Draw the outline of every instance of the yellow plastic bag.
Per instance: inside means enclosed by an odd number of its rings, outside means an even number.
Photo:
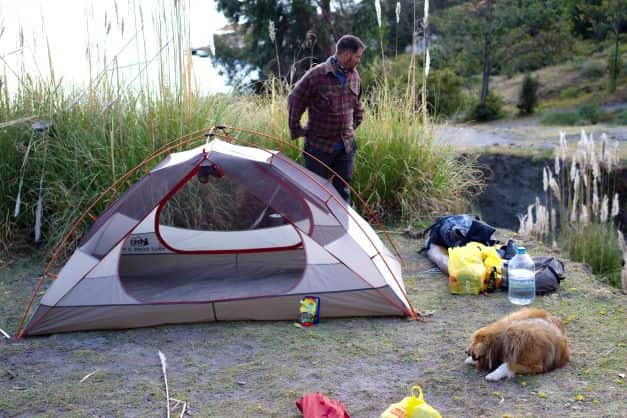
[[[423,393],[420,386],[413,386],[411,390],[411,397],[406,397],[401,401],[391,405],[381,414],[380,418],[441,418],[440,413],[424,401]],[[414,392],[418,389],[419,395],[417,398]]]
[[[492,277],[491,291],[501,286],[502,259],[497,252],[495,247],[489,247],[477,242],[471,242],[462,247],[457,247],[449,248],[449,258],[448,262],[449,276],[449,289],[452,294],[478,294],[488,290],[489,280]]]
[[[485,282],[487,282],[488,292],[493,291],[501,287],[502,277],[502,271],[503,261],[497,252],[495,247],[484,247],[481,251],[484,265],[486,269],[486,278]]]
[[[455,247],[449,248],[449,258],[448,262],[449,278],[449,291],[454,294],[480,294],[484,289],[484,281],[486,269],[481,254],[481,247],[472,242],[462,247]]]

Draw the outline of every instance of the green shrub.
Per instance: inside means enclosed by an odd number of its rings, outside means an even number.
[[[619,111],[612,115],[612,118],[608,122],[613,123],[619,125],[627,125],[627,109],[623,109]]]
[[[432,68],[427,79],[427,105],[431,115],[450,116],[464,109],[466,97],[463,89],[464,80],[452,70],[447,68],[443,69]],[[385,63],[385,73],[381,59],[377,58],[366,67],[360,70],[363,88],[368,96],[387,87],[389,93],[394,97],[400,99],[406,97],[407,92],[408,72],[411,65],[411,55],[403,54],[393,59],[387,59]],[[420,105],[422,84],[422,63],[419,56],[416,65],[416,79],[414,87],[417,109]]]
[[[481,105],[477,99],[470,102],[469,109],[465,120],[474,121],[489,121],[499,119],[504,116],[503,105],[502,99],[497,95],[490,92],[487,97],[485,105]]]
[[[463,79],[452,70],[446,69],[440,69],[430,72],[427,82],[427,98],[430,108],[435,115],[451,116],[463,109],[466,101],[466,94],[462,91],[463,85]]]
[[[580,95],[580,91],[578,87],[571,86],[566,88],[560,92],[560,98],[569,99],[575,98],[579,96]]]
[[[587,263],[598,278],[617,288],[621,288],[621,277],[623,254],[618,242],[616,231],[614,224],[610,223],[594,223],[584,226],[579,225],[575,226],[569,226],[562,231],[561,238],[562,247],[568,252],[570,258],[574,261],[578,261]]]
[[[580,120],[580,116],[578,112],[572,111],[553,111],[545,114],[539,122],[544,125],[569,126],[573,126],[578,124]]]
[[[206,129],[218,124],[247,128],[288,140],[286,93],[279,85],[261,96],[231,95],[200,96],[193,94],[182,96],[166,91],[160,96],[151,96],[142,92],[124,91],[113,101],[103,92],[95,91],[89,95],[68,95],[60,88],[39,85],[22,91],[22,95],[8,102],[0,94],[0,112],[5,120],[18,120],[24,116],[38,115],[45,120],[55,120],[55,135],[48,140],[47,153],[42,139],[34,134],[29,124],[20,123],[0,130],[0,194],[7,198],[0,200],[0,252],[18,246],[25,248],[32,242],[35,209],[40,189],[39,182],[43,175],[43,215],[41,232],[48,250],[65,235],[69,227],[94,199],[117,179],[167,142],[194,131]],[[410,223],[418,217],[429,218],[432,214],[464,210],[474,185],[473,162],[460,163],[454,153],[431,141],[431,132],[424,128],[414,109],[388,92],[378,91],[369,100],[362,126],[356,131],[360,149],[357,155],[353,185],[371,207],[390,221]],[[258,136],[239,134],[234,130],[233,136],[273,149],[282,146],[270,140],[262,141]],[[12,217],[22,173],[21,211],[18,217]],[[296,160],[300,159],[300,151],[284,145],[282,151]],[[23,173],[21,169],[31,139],[30,151]],[[104,204],[92,210],[95,217],[104,209]],[[123,193],[127,185],[123,183],[118,190]],[[291,143],[302,148],[302,140]],[[54,113],[49,109],[69,109]],[[143,174],[131,178],[131,184]]]
[[[579,108],[578,111],[580,118],[592,124],[598,123],[603,113],[599,106],[590,103],[586,103]]]
[[[522,83],[518,101],[517,106],[521,115],[528,115],[533,113],[538,100],[537,93],[539,86],[539,81],[531,76],[528,72],[524,78]]]
[[[591,79],[597,79],[603,77],[605,74],[605,69],[602,63],[592,62],[589,61],[584,63],[581,69],[581,72],[584,77]]]

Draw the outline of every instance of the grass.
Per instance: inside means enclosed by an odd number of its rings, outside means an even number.
[[[192,131],[210,128],[218,124],[252,129],[288,141],[286,97],[290,87],[270,79],[265,94],[258,96],[240,94],[202,96],[190,85],[191,67],[187,62],[189,55],[185,13],[178,4],[169,14],[158,13],[159,28],[165,28],[161,42],[168,46],[149,62],[159,69],[159,85],[151,86],[145,65],[135,76],[140,82],[132,85],[120,79],[112,68],[116,62],[112,57],[98,56],[99,48],[87,47],[88,61],[93,64],[90,84],[83,90],[67,89],[54,80],[18,74],[17,85],[10,90],[5,83],[0,95],[0,194],[7,197],[0,202],[0,255],[13,251],[32,251],[34,237],[41,233],[42,240],[36,244],[48,252],[68,231],[71,224],[96,197],[117,179],[165,144]],[[421,115],[401,100],[392,100],[390,92],[377,90],[369,98],[363,126],[357,130],[357,140],[361,149],[358,154],[353,186],[386,222],[393,220],[408,223],[430,217],[435,212],[456,211],[465,205],[469,183],[480,187],[472,159],[459,160],[452,150],[432,144],[430,130],[421,123]],[[240,134],[237,138],[273,149],[279,148],[300,162],[299,141],[295,150],[252,135]],[[127,188],[124,184],[112,199],[97,206],[92,212],[96,216]],[[34,122],[52,122],[52,129],[38,132],[33,129]],[[41,228],[37,229],[39,200],[42,204]],[[130,181],[138,181],[140,175],[135,175]]]
[[[623,237],[617,234],[615,219],[620,213],[620,201],[617,189],[616,173],[620,167],[619,141],[609,141],[605,135],[597,143],[582,130],[581,138],[577,143],[575,151],[571,153],[564,134],[560,139],[560,145],[555,147],[555,162],[545,166],[542,176],[542,187],[544,195],[536,198],[536,202],[527,208],[527,213],[519,215],[520,221],[520,232],[523,236],[536,238],[550,242],[558,241],[569,253],[570,257],[574,260],[587,262],[598,278],[617,288],[621,287],[621,273],[623,269]]]
[[[193,324],[129,330],[70,333],[23,340],[16,343],[0,343],[0,384],[7,389],[0,392],[0,408],[6,416],[157,416],[164,413],[164,391],[157,349],[168,356],[168,377],[171,396],[188,401],[192,414],[205,417],[241,416],[299,417],[294,401],[306,393],[319,391],[344,403],[352,416],[374,417],[409,394],[412,384],[421,384],[427,401],[444,416],[597,416],[618,417],[623,415],[624,383],[618,383],[625,370],[627,335],[624,325],[626,300],[613,289],[592,279],[582,264],[567,260],[567,255],[532,241],[524,242],[532,255],[553,255],[565,261],[567,274],[559,294],[537,298],[534,304],[564,318],[573,354],[570,365],[544,375],[524,376],[496,384],[485,382],[484,375],[463,364],[464,352],[473,330],[514,310],[503,291],[484,296],[454,296],[449,293],[445,276],[426,273],[432,264],[416,252],[421,243],[398,235],[398,244],[405,260],[404,277],[411,303],[428,315],[422,323],[395,318],[352,318],[324,321],[312,329],[295,328],[290,321]],[[0,273],[0,316],[3,328],[12,331],[40,266],[29,259],[17,259]],[[497,237],[505,241],[511,234],[498,230]],[[96,373],[80,384],[84,376],[97,369]]]
[[[542,116],[541,123],[545,125],[572,126],[582,123],[582,121],[578,112],[576,111],[551,111]]]
[[[142,98],[141,92],[128,92],[103,110],[102,104],[108,101],[98,94],[75,97],[58,90],[52,95],[42,86],[40,91],[34,86],[30,93],[0,104],[0,112],[6,120],[15,120],[27,114],[55,122],[52,130],[46,135],[34,132],[29,124],[17,124],[0,131],[0,140],[3,158],[0,169],[0,192],[9,198],[0,203],[2,230],[0,248],[18,249],[32,242],[35,206],[41,193],[44,203],[42,235],[47,249],[64,235],[70,224],[95,197],[115,180],[168,141],[186,133],[220,124],[244,127],[287,139],[286,93],[277,87],[263,97],[219,95],[204,97],[189,94],[182,105],[179,99],[170,94],[148,100]],[[428,217],[435,211],[453,211],[464,205],[466,185],[474,182],[472,161],[458,161],[452,151],[432,144],[430,131],[423,127],[414,113],[398,107],[398,103],[375,103],[368,109],[363,125],[357,132],[357,139],[360,146],[353,185],[379,213],[388,219],[401,217],[406,223],[421,217]],[[17,217],[12,217],[20,182],[23,178],[21,211]],[[24,103],[35,104],[41,96],[48,104],[43,107],[29,108]],[[71,109],[50,113],[47,108],[66,109],[69,102],[75,103]],[[284,150],[295,159],[300,159],[299,153],[293,150]],[[277,149],[277,144],[267,141],[261,145]],[[250,135],[240,135],[243,140],[252,140]]]
[[[571,226],[561,235],[564,237],[563,245],[572,260],[584,262],[588,264],[600,280],[607,283],[612,286],[617,288],[621,288],[621,277],[623,257],[623,253],[616,238],[616,229],[613,224],[601,223],[595,223],[587,225],[575,227]]]
[[[569,126],[595,124],[602,122],[609,124],[620,125],[624,125],[626,111],[606,111],[596,105],[589,103],[585,103],[572,110],[562,110],[548,111],[544,113],[540,121],[541,124],[546,125]]]
[[[546,124],[559,124],[572,125],[584,122],[581,118],[574,122],[573,108],[577,108],[588,103],[601,104],[624,101],[625,93],[627,89],[627,79],[624,74],[618,81],[618,88],[615,93],[609,94],[606,87],[607,81],[606,65],[607,55],[607,50],[587,42],[578,42],[578,50],[572,61],[543,68],[533,72],[533,76],[539,80],[540,86],[538,93],[539,102],[538,111],[546,113],[542,116],[548,118]],[[512,77],[501,76],[491,77],[491,90],[497,93],[503,99],[506,110],[513,114],[515,111],[524,74],[520,74]],[[622,46],[621,51],[623,61],[627,61],[627,49]],[[621,124],[619,120],[612,120],[613,115],[609,115],[609,123]]]

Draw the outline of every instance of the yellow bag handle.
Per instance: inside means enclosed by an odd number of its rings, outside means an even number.
[[[411,387],[411,394],[414,399],[416,399],[422,403],[424,402],[424,399],[422,390],[420,386],[416,385]],[[415,393],[414,393],[416,389],[419,391],[419,395],[420,396],[416,397]]]
[[[421,387],[416,385],[411,388],[411,397],[408,402],[406,408],[406,416],[411,416],[411,413],[417,408],[425,403],[423,396],[423,393]],[[418,389],[419,395],[417,398],[415,392]]]

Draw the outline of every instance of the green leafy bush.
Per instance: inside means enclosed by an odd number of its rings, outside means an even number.
[[[34,135],[30,125],[22,123],[0,130],[0,195],[7,197],[0,202],[0,213],[7,215],[0,221],[0,258],[3,250],[30,244],[39,192],[41,191],[44,204],[41,232],[48,250],[64,236],[72,223],[95,198],[118,178],[171,140],[194,131],[207,129],[216,124],[230,125],[254,130],[288,140],[286,93],[279,83],[271,83],[267,95],[181,95],[167,91],[156,97],[140,91],[122,91],[112,102],[105,91],[94,91],[92,95],[67,94],[62,88],[40,84],[25,86],[21,96],[10,102],[0,97],[0,112],[6,120],[18,120],[34,113],[55,123],[55,136],[45,141],[38,135]],[[369,98],[363,123],[356,134],[360,146],[352,185],[384,220],[410,222],[414,219],[440,213],[461,211],[466,208],[470,190],[476,189],[473,161],[461,162],[456,154],[432,141],[430,130],[424,128],[413,107],[389,92],[381,90]],[[240,135],[233,136],[275,150],[281,144],[252,135]],[[296,147],[283,146],[283,152],[299,161],[302,142],[289,142]],[[21,211],[18,217],[8,216],[13,213],[21,180]],[[67,103],[74,103],[69,110],[51,114],[50,109],[67,108]],[[21,170],[29,143],[31,148],[25,170]],[[95,217],[105,208],[102,204],[93,210]],[[118,190],[122,193],[128,185],[122,184]],[[103,110],[103,103],[114,103]],[[140,171],[131,183],[144,174]]]
[[[585,62],[582,67],[581,70],[583,76],[590,79],[597,79],[603,77],[605,74],[605,70],[604,66],[600,63],[594,62]]]
[[[450,116],[462,110],[466,101],[466,94],[462,91],[463,85],[463,79],[457,75],[450,69],[439,69],[430,73],[427,82],[427,97],[428,103],[435,115],[439,115]]]
[[[432,68],[427,79],[427,105],[431,115],[442,116],[451,116],[464,109],[467,95],[463,92],[464,80],[449,68],[437,69]],[[389,93],[396,98],[407,97],[408,73],[411,66],[411,54],[401,54],[397,58],[385,60],[385,72],[381,59],[376,59],[369,65],[360,71],[363,89],[369,94],[387,87]],[[423,69],[420,57],[416,65],[416,79],[414,87],[416,106],[420,106],[422,83],[422,75]]]
[[[465,120],[480,121],[487,121],[499,119],[504,116],[503,105],[502,99],[494,93],[490,92],[487,97],[485,105],[483,105],[476,99],[470,102],[469,109]]]
[[[538,101],[537,93],[539,86],[539,81],[528,73],[527,73],[524,78],[522,83],[518,101],[517,106],[521,115],[528,115],[533,113]]]
[[[575,98],[579,96],[580,95],[580,91],[578,87],[572,86],[566,88],[560,92],[560,98],[569,99]]]
[[[579,261],[584,262],[590,265],[591,269],[601,281],[605,281],[610,285],[617,288],[621,288],[621,273],[622,269],[623,253],[616,238],[616,230],[613,223],[595,223],[584,226],[579,225],[567,227],[562,233],[562,245],[573,261]]]
[[[599,106],[590,103],[586,103],[579,108],[578,111],[580,118],[592,124],[595,124],[599,122],[601,118],[603,113]]]
[[[609,122],[620,125],[627,125],[627,109],[622,109],[624,110],[619,111],[613,115]]]
[[[571,126],[577,125],[580,120],[580,116],[578,112],[574,111],[552,111],[543,115],[540,123],[544,125]]]

